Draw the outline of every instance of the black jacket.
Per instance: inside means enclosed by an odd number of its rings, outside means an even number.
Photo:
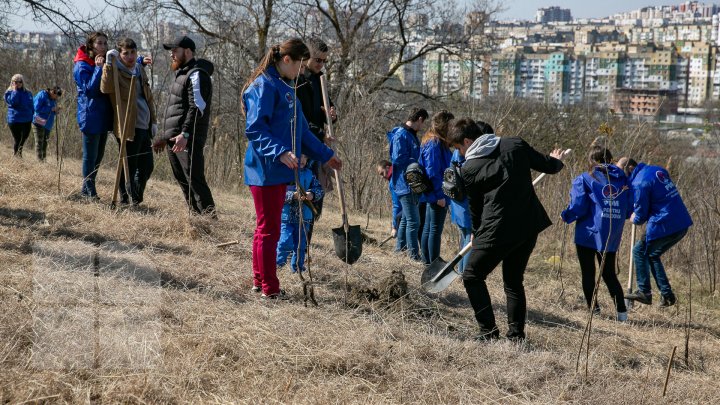
[[[483,249],[498,247],[512,247],[539,233],[552,223],[536,195],[532,184],[531,169],[550,174],[558,173],[564,167],[561,161],[538,152],[520,138],[501,138],[498,146],[487,156],[466,160],[461,172],[468,196],[474,232],[473,247]]]
[[[322,72],[318,74],[314,74],[307,70],[305,74],[299,76],[298,81],[297,96],[301,104],[303,112],[311,131],[322,141],[325,139],[324,126],[326,122],[326,117],[325,112],[320,108],[323,106],[322,91],[320,79]],[[332,100],[329,101],[330,106],[333,106]]]
[[[171,86],[165,117],[163,133],[158,137],[166,141],[184,132],[188,132],[191,138],[195,136],[206,138],[209,126],[212,95],[212,82],[210,77],[214,71],[213,63],[203,59],[192,59],[176,71],[175,80]],[[193,83],[190,79],[190,75],[195,71],[199,72],[199,90],[202,100],[196,100]]]

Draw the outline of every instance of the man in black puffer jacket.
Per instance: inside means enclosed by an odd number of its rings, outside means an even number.
[[[184,36],[176,39],[173,43],[163,45],[165,49],[171,51],[172,68],[175,72],[175,79],[171,87],[165,114],[164,131],[154,140],[153,149],[158,153],[166,148],[174,175],[184,194],[187,204],[193,212],[208,215],[216,219],[215,204],[205,178],[203,149],[206,141],[209,127],[212,96],[212,87],[211,76],[214,70],[213,63],[203,59],[195,59],[195,42]]]
[[[503,280],[507,301],[508,330],[507,337],[512,340],[521,340],[525,338],[524,332],[526,308],[526,301],[523,283],[524,273],[539,233],[552,223],[535,193],[531,177],[531,169],[554,175],[563,168],[560,149],[555,150],[548,156],[538,152],[519,137],[496,137],[490,125],[467,118],[454,121],[449,141],[467,159],[460,172],[469,200],[473,229],[473,243],[467,265],[462,275],[464,285],[480,328],[480,339],[489,340],[499,336],[485,279],[501,261]]]

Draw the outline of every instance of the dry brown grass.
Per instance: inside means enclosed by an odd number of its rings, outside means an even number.
[[[631,322],[622,325],[613,321],[606,289],[598,295],[605,312],[594,322],[587,378],[575,372],[575,358],[586,319],[573,248],[568,247],[564,267],[565,295],[558,299],[559,282],[545,259],[556,252],[561,226],[545,232],[528,271],[526,284],[529,304],[528,340],[522,346],[503,341],[483,345],[472,340],[476,327],[460,282],[436,298],[418,291],[419,267],[385,249],[367,244],[362,259],[347,270],[334,254],[329,230],[341,222],[332,200],[316,230],[312,258],[319,307],[304,307],[299,281],[285,270],[279,275],[292,300],[280,303],[264,303],[251,291],[250,240],[255,221],[248,193],[233,195],[216,191],[220,221],[188,220],[177,185],[150,180],[144,209],[113,212],[103,204],[84,204],[65,197],[79,189],[79,162],[66,162],[59,195],[55,163],[37,164],[31,156],[22,161],[11,159],[5,146],[0,149],[0,307],[0,402],[101,403],[437,403],[460,404],[495,403],[719,403],[720,313],[713,297],[694,295],[690,361],[685,366],[683,333],[687,287],[679,273],[669,270],[681,302],[676,308],[641,307],[630,314]],[[396,302],[357,300],[357,295],[344,293],[346,270],[352,290],[375,288],[395,269],[403,269],[410,287],[407,296]],[[504,299],[498,273],[489,280],[500,326],[504,328]],[[661,398],[666,362],[674,345],[678,346],[666,399]],[[371,218],[366,233],[380,241],[386,232],[387,218]],[[100,173],[99,193],[107,204],[111,172]],[[214,244],[238,238],[241,244],[218,250]],[[365,218],[351,216],[351,223],[365,225]],[[93,277],[95,251],[98,258],[98,277]]]

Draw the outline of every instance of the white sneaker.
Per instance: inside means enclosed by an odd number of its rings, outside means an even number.
[[[629,319],[628,318],[627,312],[617,312],[617,321],[620,322],[625,322]]]

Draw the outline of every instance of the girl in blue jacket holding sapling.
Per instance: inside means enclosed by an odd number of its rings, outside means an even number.
[[[303,153],[315,160],[328,164],[331,168],[339,170],[342,164],[333,151],[316,138],[310,131],[296,97],[296,80],[303,64],[309,57],[310,53],[306,45],[298,38],[292,38],[279,45],[272,46],[243,88],[243,106],[246,117],[246,135],[249,141],[244,162],[244,183],[249,186],[254,202],[257,217],[252,252],[254,286],[252,291],[261,292],[264,298],[275,299],[285,297],[276,274],[276,251],[281,229],[281,217],[287,185],[296,181],[294,171],[298,169],[298,157]]]
[[[306,238],[314,220],[312,209],[303,201],[316,202],[322,199],[324,192],[320,183],[308,166],[307,157],[303,154],[300,160],[298,176],[301,190],[294,184],[288,186],[285,195],[285,200],[282,215],[281,235],[277,250],[277,266],[282,267],[287,263],[287,259],[291,255],[291,263],[292,273],[305,271],[304,263],[306,252]],[[302,206],[303,227],[300,227],[300,206]]]
[[[102,161],[104,154],[108,131],[112,130],[113,124],[113,112],[109,96],[101,92],[100,88],[103,68],[108,47],[108,38],[106,34],[101,32],[95,32],[89,35],[84,45],[78,48],[74,61],[73,75],[77,88],[77,120],[82,136],[82,174],[83,178],[81,192],[83,197],[93,200],[98,199],[95,183],[96,175]]]
[[[38,160],[45,161],[49,135],[54,123],[56,112],[60,110],[60,107],[56,105],[56,100],[62,95],[63,91],[58,85],[53,88],[42,90],[36,94],[33,100],[34,111],[33,120],[33,127],[36,145],[35,146]]]
[[[15,156],[22,157],[22,150],[25,142],[30,132],[33,115],[33,96],[31,92],[24,87],[24,77],[20,74],[16,74],[12,76],[10,84],[4,95],[5,101],[8,105],[7,116],[7,121],[14,140],[13,151]]]
[[[596,284],[594,260],[601,264],[602,277],[615,303],[618,321],[627,321],[627,314],[622,287],[618,280],[615,270],[616,254],[621,240],[624,223],[632,212],[632,196],[627,178],[623,170],[611,164],[612,158],[610,151],[600,146],[593,146],[589,154],[590,169],[574,179],[570,194],[571,198],[570,204],[560,215],[566,223],[576,222],[575,235],[575,242],[582,275],[583,290],[588,307],[591,305]],[[600,308],[596,300],[594,311],[599,312]]]
[[[452,154],[447,144],[447,134],[449,123],[454,117],[452,113],[442,110],[433,115],[430,128],[424,136],[421,145],[419,161],[420,165],[424,167],[426,173],[432,184],[432,190],[421,195],[419,201],[427,203],[424,225],[422,230],[421,243],[422,254],[425,264],[430,264],[440,256],[441,239],[447,212],[447,199],[442,190],[442,185],[444,172],[450,165]]]
[[[460,250],[469,243],[470,243],[472,234],[472,221],[469,208],[468,198],[466,196],[463,201],[459,202],[449,198],[450,203],[451,221],[458,226],[461,235],[460,242]],[[455,164],[461,167],[465,160],[464,156],[461,155],[459,149],[455,149],[451,158],[451,164]],[[458,271],[462,273],[466,265],[470,255],[466,254],[461,260],[459,264]]]

